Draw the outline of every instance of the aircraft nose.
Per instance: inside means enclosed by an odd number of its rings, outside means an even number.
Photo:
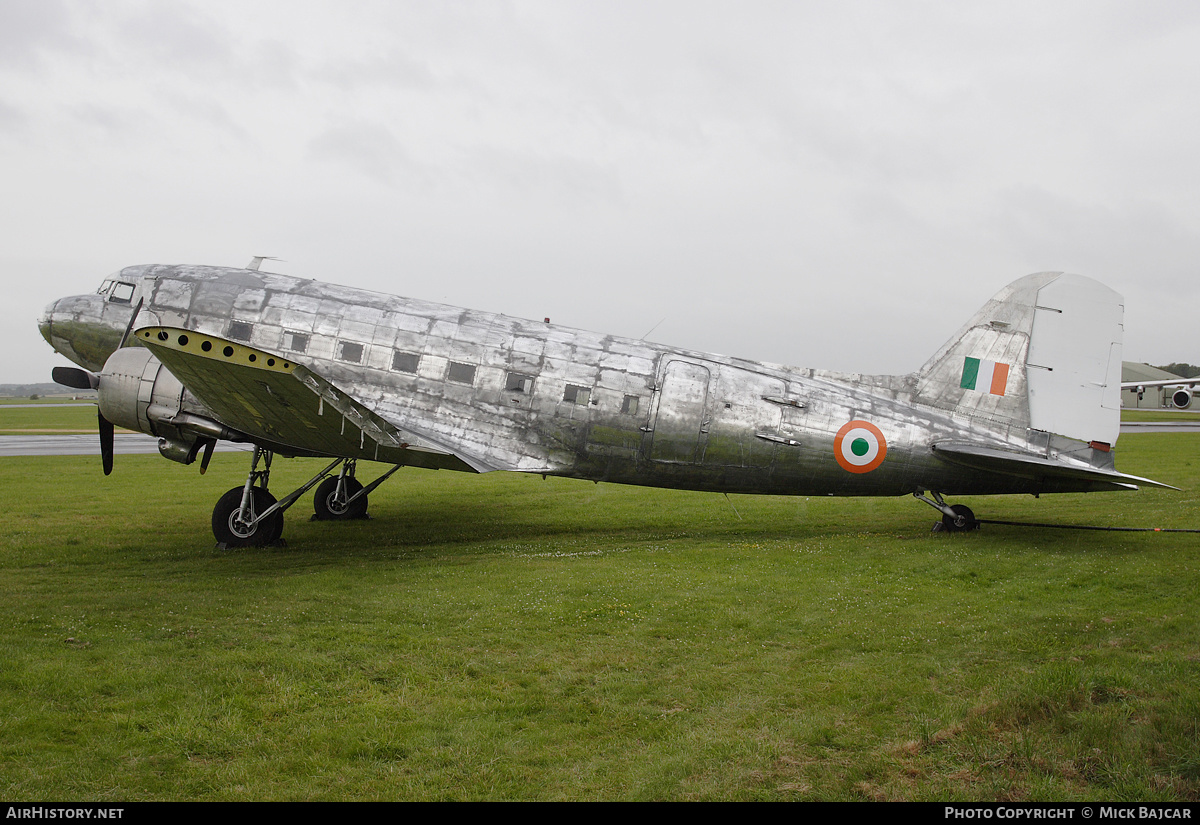
[[[122,305],[118,313],[105,316],[107,303],[102,295],[93,294],[63,297],[47,306],[39,322],[39,330],[55,350],[86,370],[97,372],[101,370],[106,360],[119,346],[123,331],[128,321],[128,309]]]
[[[53,344],[51,337],[54,314],[60,301],[56,300],[47,306],[39,320],[38,325],[40,331],[47,343]]]

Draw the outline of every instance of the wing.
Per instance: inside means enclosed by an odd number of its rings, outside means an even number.
[[[1126,490],[1144,486],[1174,489],[1178,488],[1145,478],[1119,473],[1113,470],[1070,464],[1034,454],[1013,451],[963,442],[942,442],[933,445],[934,452],[944,459],[957,464],[982,470],[1029,478],[1046,479],[1056,479],[1094,482],[1097,490]]]
[[[1200,384],[1200,378],[1177,378],[1173,381],[1124,381],[1121,385],[1121,390],[1138,390],[1142,387],[1155,386],[1180,386],[1193,387]]]
[[[407,427],[395,426],[308,368],[285,357],[230,340],[175,327],[148,327],[137,330],[135,336],[202,402],[215,413],[222,423],[284,453],[350,457],[431,468],[484,472],[498,469],[480,458]]]
[[[1174,380],[1161,380],[1124,382],[1120,385],[1123,390],[1148,388],[1155,387],[1184,387],[1193,388],[1200,384],[1200,378],[1187,379],[1182,377]]]

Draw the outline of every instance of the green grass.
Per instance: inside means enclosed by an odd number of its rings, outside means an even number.
[[[16,407],[0,405],[0,435],[48,433],[68,433],[97,432],[97,407],[93,404],[82,406],[68,406],[47,404],[36,407]]]
[[[1121,409],[1121,422],[1165,422],[1178,421],[1195,422],[1199,421],[1200,410],[1196,409],[1181,410],[1177,409],[1163,409],[1159,410],[1143,409]]]
[[[12,405],[24,405],[33,404],[44,405],[71,404],[90,401],[94,403],[96,399],[94,391],[89,398],[78,398],[70,394],[50,396],[40,396],[36,398],[10,396],[0,397],[0,407]]]
[[[216,497],[242,480],[246,456],[218,453],[207,476],[152,456],[118,456],[114,476],[101,477],[94,458],[0,459],[0,490],[8,512],[0,528],[0,794],[9,799],[675,799],[1196,800],[1200,797],[1200,694],[1199,539],[1191,534],[1086,532],[987,525],[974,534],[930,535],[935,512],[915,500],[725,497],[495,474],[483,477],[405,469],[372,496],[370,522],[310,523],[307,499],[287,513],[286,548],[216,551],[207,523]],[[1200,445],[1190,433],[1122,436],[1117,466],[1187,490],[966,500],[981,517],[1042,522],[1199,527]],[[280,494],[315,473],[315,461],[277,461],[272,486]]]

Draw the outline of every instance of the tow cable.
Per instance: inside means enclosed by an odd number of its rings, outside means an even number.
[[[1152,532],[1175,533],[1200,533],[1200,529],[1188,528],[1134,527],[1119,527],[1078,525],[1043,523],[1034,523],[984,519],[976,519],[976,524],[991,524],[1015,526],[1047,528],[1103,531],[1126,532]]]

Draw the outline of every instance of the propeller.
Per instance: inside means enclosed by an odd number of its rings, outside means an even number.
[[[97,414],[103,469],[106,476],[111,474],[113,467],[114,443],[114,425],[103,416],[98,409]]]
[[[82,369],[71,367],[55,367],[52,371],[52,378],[56,383],[76,389],[91,390],[99,390],[100,376]],[[114,425],[103,416],[98,407],[97,416],[103,469],[105,475],[110,475],[113,469],[114,443]],[[125,347],[131,333],[135,321],[143,305],[144,298],[140,298],[134,307],[132,314],[121,338],[117,350]]]
[[[99,376],[85,370],[76,367],[53,367],[52,378],[55,383],[76,389],[87,390],[96,390],[99,385]]]
[[[87,390],[96,390],[99,386],[99,377],[95,374],[82,369],[71,367],[54,367],[52,371],[52,378],[58,384],[76,389]],[[98,408],[97,413],[102,461],[105,476],[111,474],[113,467],[114,443],[114,425],[104,417]]]
[[[139,299],[133,310],[133,312],[118,346],[118,349],[123,348],[126,344],[132,330],[135,321],[143,305],[144,297]]]
[[[204,447],[204,451],[201,463],[200,472],[201,475],[205,474],[206,472],[216,444],[216,438],[210,438],[205,441]]]

